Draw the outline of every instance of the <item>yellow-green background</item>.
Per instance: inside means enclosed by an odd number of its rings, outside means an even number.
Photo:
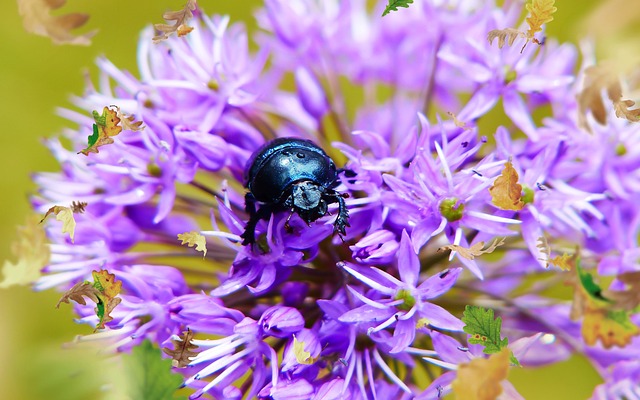
[[[91,1],[69,0],[63,11],[84,11],[91,15],[89,29],[98,28],[99,32],[90,47],[54,46],[48,39],[26,33],[22,27],[15,0],[1,0],[0,5],[0,94],[0,162],[0,261],[10,256],[9,249],[17,224],[22,223],[29,210],[27,195],[35,189],[29,177],[33,171],[54,170],[58,167],[40,143],[41,138],[57,134],[68,124],[54,113],[55,107],[68,105],[68,95],[83,93],[83,71],[87,67],[95,78],[94,58],[104,54],[118,66],[136,72],[135,57],[138,33],[146,24],[162,22],[161,16],[164,11],[179,8],[185,3],[181,0],[133,1],[129,0]],[[61,350],[61,346],[80,333],[88,333],[87,328],[74,323],[70,307],[53,308],[59,295],[52,291],[37,294],[27,288],[13,288],[0,292],[0,399],[12,400],[31,399],[61,400],[102,399],[105,365],[91,363],[89,352]],[[513,370],[510,379],[527,399],[580,399],[588,397],[600,379],[584,360],[575,358],[568,362],[538,370]],[[555,20],[548,27],[548,33],[564,40],[576,41],[575,27],[577,22],[599,3],[594,0],[559,1]],[[199,5],[209,12],[225,13],[252,26],[251,12],[262,2],[256,0],[214,1],[201,0]]]

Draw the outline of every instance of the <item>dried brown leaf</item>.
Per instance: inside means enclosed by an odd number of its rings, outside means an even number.
[[[26,31],[38,35],[48,37],[56,44],[91,45],[91,38],[95,35],[96,31],[89,32],[81,35],[73,35],[71,31],[84,25],[89,18],[89,14],[73,13],[57,16],[53,16],[49,13],[55,9],[62,7],[66,2],[65,0],[18,0],[18,9],[19,13],[23,19],[23,24]]]
[[[594,346],[599,340],[604,348],[610,348],[614,346],[624,347],[631,343],[633,337],[640,335],[640,328],[634,324],[630,317],[633,309],[633,305],[638,299],[633,292],[637,292],[640,285],[640,272],[618,277],[630,286],[629,290],[616,292],[610,291],[604,291],[600,293],[599,285],[593,281],[592,275],[585,271],[580,272],[577,252],[568,263],[572,269],[566,284],[574,287],[574,297],[570,314],[572,320],[583,318],[581,332],[583,339],[587,345]]]
[[[37,222],[40,218],[36,215],[29,216],[24,226],[18,226],[16,239],[11,246],[11,250],[14,256],[17,257],[17,263],[13,263],[6,259],[2,265],[2,270],[3,278],[0,282],[0,288],[7,288],[14,285],[25,285],[35,282],[41,275],[41,270],[49,261],[50,253],[45,232],[41,225]]]
[[[203,251],[203,258],[205,257],[207,252],[206,243],[206,238],[199,233],[195,231],[190,231],[192,232],[187,232],[177,235],[178,240],[181,240],[182,245],[186,244],[190,247],[195,247],[196,251]]]
[[[512,161],[507,161],[500,176],[495,180],[493,185],[489,188],[492,198],[492,203],[497,207],[504,210],[520,210],[525,206],[521,199],[522,197],[522,186],[518,182],[519,177],[511,162]]]
[[[85,209],[88,204],[87,202],[80,202],[72,201],[72,203],[70,207],[73,213],[84,213],[85,211]]]
[[[638,122],[640,119],[640,109],[636,108],[637,109],[629,109],[635,105],[635,102],[631,100],[619,100],[613,102],[615,113],[618,118],[622,118],[626,119],[631,122]]]
[[[497,238],[485,249],[483,249],[484,245],[482,241],[475,244],[469,248],[457,245],[448,245],[440,247],[437,251],[442,251],[449,250],[458,252],[460,256],[466,259],[471,260],[483,254],[491,253],[498,247],[505,243],[505,238]]]
[[[120,120],[120,124],[123,130],[133,131],[134,132],[141,131],[145,128],[142,121],[136,121],[134,116],[125,114],[124,115],[118,107],[117,112],[117,116]]]
[[[98,271],[93,271],[92,274],[94,281],[93,286],[97,289],[99,293],[95,311],[99,319],[99,322],[95,329],[104,329],[105,324],[114,319],[109,315],[121,301],[122,299],[116,296],[120,293],[122,285],[122,281],[117,280],[115,274],[111,274],[106,270],[100,270]]]
[[[617,70],[611,63],[607,63],[589,67],[585,71],[585,75],[583,89],[578,95],[579,114],[581,126],[590,131],[590,127],[586,121],[586,115],[590,111],[596,121],[601,125],[605,125],[607,120],[607,111],[602,96],[602,91],[606,91],[608,99],[612,102],[617,117],[626,119],[632,122],[636,122],[640,121],[640,109],[630,109],[635,105],[635,101],[622,99],[622,89]]]
[[[57,309],[63,301],[65,303],[71,303],[68,301],[72,300],[82,305],[86,305],[85,297],[89,298],[92,302],[98,303],[99,299],[98,297],[100,294],[99,290],[94,287],[89,281],[83,281],[85,282],[80,282],[73,286],[72,288],[65,292],[56,305]]]
[[[545,268],[549,268],[550,252],[550,248],[547,241],[546,237],[542,236],[536,240],[537,245],[536,246],[545,257],[541,258],[537,259],[545,263]]]
[[[113,137],[121,133],[122,129],[121,120],[118,116],[120,112],[118,107],[114,106],[110,107],[105,106],[101,115],[95,109],[92,113],[95,122],[93,125],[93,133],[88,138],[88,146],[77,154],[83,153],[86,157],[91,153],[99,153],[98,147],[114,143]]]
[[[318,358],[312,356],[310,352],[306,351],[304,347],[305,343],[297,340],[296,336],[294,334],[293,339],[293,352],[297,362],[303,365],[312,365],[317,362]]]
[[[640,304],[640,272],[630,272],[628,273],[624,273],[618,276],[617,279],[624,283],[628,288],[624,290],[608,290],[604,291],[604,297],[613,301],[614,303],[613,308],[629,311],[636,309]]]
[[[192,351],[198,348],[198,346],[191,343],[194,333],[189,329],[181,333],[183,334],[177,339],[172,339],[174,349],[164,348],[162,349],[164,353],[172,357],[173,366],[177,368],[184,368],[191,362],[190,358],[195,356],[199,353]]]
[[[591,130],[586,121],[586,114],[590,111],[595,120],[601,125],[605,125],[607,119],[606,110],[602,96],[602,91],[606,90],[609,98],[613,101],[618,101],[621,97],[622,89],[617,75],[613,67],[609,63],[587,67],[584,72],[584,80],[583,89],[578,95],[579,114],[581,118],[581,123],[586,129]]]
[[[73,243],[74,241],[74,237],[76,224],[75,220],[73,216],[73,212],[72,208],[68,207],[60,206],[53,206],[47,211],[45,215],[40,222],[42,223],[49,215],[54,214],[56,215],[56,220],[63,222],[62,233],[69,233],[70,238]]]
[[[458,119],[456,115],[452,112],[447,112],[447,113],[452,119],[456,127],[461,128],[465,130],[470,130],[471,128],[467,126],[466,127],[466,123]]]
[[[629,312],[623,310],[617,311],[613,311],[601,306],[594,306],[592,301],[587,308],[583,318],[581,332],[585,343],[589,346],[594,346],[599,340],[603,347],[607,349],[616,346],[623,348],[630,344],[634,336],[640,335],[640,328],[633,323],[629,316]]]
[[[104,310],[100,310],[100,302],[95,309],[95,311],[99,318],[99,322],[95,329],[96,330],[105,328],[105,324],[113,320],[110,314],[115,308],[123,299],[119,297],[108,299],[107,303],[103,302],[104,306]]]
[[[154,28],[161,33],[153,37],[153,42],[156,43],[168,39],[171,34],[175,33],[179,36],[184,36],[194,29],[186,24],[193,16],[193,12],[197,6],[196,0],[188,0],[182,10],[165,12],[162,17],[168,22],[174,21],[174,23],[170,25],[166,24],[154,24]]]
[[[574,259],[574,255],[570,255],[564,252],[562,255],[551,258],[548,260],[548,264],[559,268],[564,271],[568,271],[572,269],[572,264]]]
[[[510,366],[510,362],[511,352],[508,348],[504,348],[499,352],[492,355],[487,359],[481,358],[475,358],[468,363],[459,365],[455,380],[451,384],[453,392],[457,399],[472,400],[495,400],[503,392],[502,382],[507,378]]]
[[[114,298],[120,293],[122,286],[122,281],[117,280],[114,273],[113,275],[106,270],[101,270],[99,271],[93,271],[92,275],[94,279],[94,283],[93,286],[101,292],[101,297],[108,300]]]
[[[530,15],[526,19],[529,29],[526,33],[526,37],[534,42],[539,43],[534,36],[536,33],[542,30],[542,25],[552,21],[553,19],[553,13],[558,10],[554,6],[555,0],[531,0],[533,1],[525,6]]]
[[[487,39],[491,45],[493,40],[497,38],[498,40],[498,48],[501,49],[506,43],[511,47],[515,41],[519,37],[525,37],[525,33],[517,29],[513,28],[507,28],[503,29],[495,29],[488,32]]]

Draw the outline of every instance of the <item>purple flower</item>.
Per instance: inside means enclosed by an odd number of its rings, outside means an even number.
[[[608,374],[608,379],[602,384],[596,387],[592,399],[596,400],[605,399],[630,399],[640,397],[640,363],[637,359],[632,361],[623,361],[616,364],[611,368]]]
[[[262,388],[271,375],[271,383],[277,386],[277,354],[266,342],[262,341],[262,332],[258,323],[250,318],[246,317],[234,325],[232,330],[224,338],[216,340],[195,340],[191,343],[203,348],[191,363],[200,370],[183,383],[188,386],[194,382],[215,374],[215,378],[199,389],[189,399],[199,398],[203,394],[209,392],[222,394],[222,390],[240,378],[251,368],[253,372],[251,388],[247,391],[251,397],[255,396]]]
[[[304,326],[304,320],[299,311],[293,308],[289,307],[274,306],[266,310],[262,315],[259,324],[264,334],[280,338],[287,337],[301,330]]]
[[[522,11],[516,3],[501,8],[478,0],[455,2],[425,0],[381,19],[384,0],[371,7],[364,1],[269,0],[256,14],[261,30],[254,38],[227,17],[209,17],[198,11],[192,33],[152,45],[153,30],[145,29],[140,40],[137,75],[122,71],[105,58],[98,59],[99,77],[70,108],[58,111],[76,127],[44,143],[61,166],[59,171],[33,174],[38,190],[32,199],[33,209],[44,215],[51,207],[87,201],[85,212],[75,214],[75,242],[53,216],[45,222],[51,257],[34,288],[66,290],[92,277],[92,271],[107,270],[122,282],[121,301],[102,330],[78,340],[100,342],[104,351],[125,352],[147,338],[163,348],[188,328],[194,334],[198,352],[185,369],[176,369],[192,392],[190,397],[298,399],[437,398],[450,391],[458,366],[484,354],[482,346],[460,340],[464,305],[495,306],[511,351],[525,368],[559,362],[577,353],[583,355],[604,378],[593,398],[633,397],[638,394],[638,334],[625,349],[585,345],[581,318],[558,287],[566,280],[559,268],[545,269],[550,258],[580,249],[581,265],[593,279],[590,293],[635,291],[624,273],[637,272],[640,186],[640,125],[614,117],[615,109],[605,98],[606,125],[581,112],[576,95],[583,90],[584,72],[576,73],[576,47],[554,42],[499,47],[485,40],[490,29],[514,27]],[[310,224],[283,208],[257,224],[255,246],[241,246],[248,219],[243,178],[248,159],[263,143],[277,137],[306,137],[324,148],[340,168],[338,192],[344,193],[351,225],[343,237],[332,236],[336,205],[330,206],[327,215]],[[98,153],[80,154],[94,128],[91,112],[112,105],[146,126],[142,131],[124,130]],[[489,190],[510,160],[521,184],[522,210],[502,210],[494,205]],[[637,305],[609,301],[601,306],[637,325]],[[176,235],[194,232],[204,236],[207,252],[180,245]],[[98,319],[93,304],[74,306],[80,322],[96,326]],[[447,370],[423,382],[423,363],[434,364]],[[506,240],[489,255],[477,249],[499,237]],[[510,383],[504,382],[505,396],[521,398]],[[595,62],[588,50],[581,71]]]
[[[380,295],[368,297],[347,285],[349,292],[364,304],[342,315],[339,320],[346,323],[363,322],[376,322],[367,332],[376,341],[374,334],[395,324],[393,340],[384,339],[392,346],[391,353],[403,351],[414,341],[417,326],[432,326],[447,330],[462,331],[463,323],[441,307],[426,301],[437,297],[448,291],[455,282],[461,271],[461,268],[443,271],[427,279],[418,286],[418,280],[420,269],[419,259],[413,250],[411,240],[405,230],[403,233],[398,254],[398,269],[400,280],[377,268],[359,269],[344,264],[343,268],[361,282],[380,293]]]

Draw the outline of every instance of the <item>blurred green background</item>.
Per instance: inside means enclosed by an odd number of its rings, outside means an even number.
[[[0,206],[0,261],[10,256],[10,244],[14,237],[16,225],[23,223],[29,211],[27,196],[35,189],[29,177],[32,172],[57,170],[57,166],[40,143],[41,138],[58,134],[67,123],[55,114],[55,107],[69,105],[68,98],[70,94],[81,94],[83,89],[83,71],[88,69],[94,78],[96,71],[93,61],[98,55],[105,55],[119,67],[136,73],[135,58],[138,32],[147,24],[163,22],[161,16],[164,11],[180,9],[184,1],[157,0],[148,2],[127,0],[87,1],[70,0],[58,13],[73,11],[90,13],[91,18],[85,30],[100,29],[90,47],[54,46],[49,39],[29,34],[24,31],[15,0],[2,0],[0,6],[3,22],[0,26],[0,112],[2,116],[1,153]],[[61,350],[63,344],[72,340],[75,335],[89,333],[88,327],[74,324],[70,307],[53,308],[59,296],[56,292],[34,293],[29,288],[15,287],[0,292],[0,400],[45,399],[50,400],[103,399],[107,381],[104,371],[110,367],[92,360],[96,358],[92,352]],[[540,370],[513,370],[511,380],[527,399],[580,399],[588,397],[600,379],[584,359],[575,358],[567,362]],[[561,1],[554,20],[548,27],[549,36],[576,42],[576,25],[599,3],[595,0],[581,1]],[[199,5],[208,13],[230,14],[233,21],[243,20],[249,26],[255,25],[250,14],[262,1],[203,1]]]

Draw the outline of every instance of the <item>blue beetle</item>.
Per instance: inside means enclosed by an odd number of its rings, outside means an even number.
[[[349,226],[348,219],[349,215],[344,199],[348,195],[339,193],[335,189],[340,183],[338,177],[339,172],[331,158],[319,147],[311,141],[297,138],[277,138],[266,143],[251,156],[245,169],[244,184],[249,191],[245,197],[245,208],[250,217],[242,236],[244,245],[255,243],[255,227],[261,219],[269,219],[272,213],[289,209],[290,213],[284,228],[289,229],[289,220],[295,212],[308,224],[328,214],[328,204],[338,203],[338,214],[334,224],[334,229],[340,236],[345,235],[345,229]],[[256,202],[262,203],[256,212]]]

